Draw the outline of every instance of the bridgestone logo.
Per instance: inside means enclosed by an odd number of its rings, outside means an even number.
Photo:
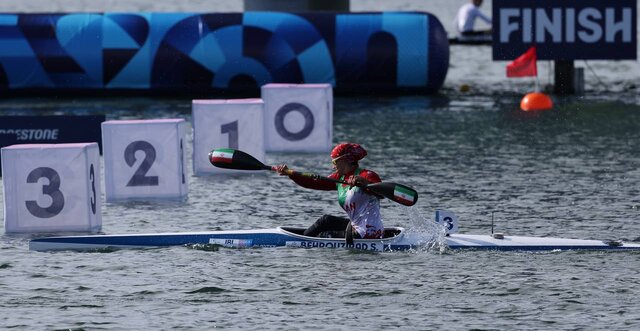
[[[0,129],[0,135],[16,135],[16,140],[34,141],[43,140],[49,140],[53,141],[58,140],[59,133],[59,129]]]

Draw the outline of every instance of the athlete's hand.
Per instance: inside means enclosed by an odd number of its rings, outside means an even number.
[[[366,178],[359,176],[351,176],[347,181],[348,185],[353,186],[363,187],[369,184],[368,180]]]
[[[275,167],[275,171],[281,175],[282,176],[288,176],[288,173],[289,169],[286,164],[282,164]]]

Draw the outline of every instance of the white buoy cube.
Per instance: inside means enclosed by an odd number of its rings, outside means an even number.
[[[264,102],[260,99],[231,99],[229,100],[192,100],[193,152],[193,163],[195,175],[232,173],[251,173],[251,171],[234,170],[217,168],[210,163],[208,155],[212,149],[228,148],[240,150],[249,154],[262,162],[265,162],[264,129]]]
[[[112,201],[134,199],[170,199],[183,198],[188,194],[187,165],[185,148],[187,123],[182,119],[152,119],[148,120],[117,120],[102,122],[103,152],[105,167],[105,185],[106,201]]]
[[[63,232],[72,231],[95,232],[100,230],[102,225],[101,210],[101,185],[99,148],[97,143],[75,143],[73,144],[29,144],[9,146],[1,149],[4,201],[4,215],[5,233]]]
[[[262,98],[265,103],[265,117],[266,151],[271,152],[322,152],[329,151],[332,146],[333,112],[333,96],[331,84],[265,84],[261,90]]]

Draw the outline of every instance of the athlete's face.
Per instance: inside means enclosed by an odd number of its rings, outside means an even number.
[[[339,159],[335,159],[331,162],[333,163],[333,168],[341,175],[345,175],[353,170],[353,165],[348,159],[342,158],[337,158]]]

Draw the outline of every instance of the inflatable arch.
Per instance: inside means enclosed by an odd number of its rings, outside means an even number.
[[[434,93],[441,87],[447,73],[449,61],[449,48],[446,32],[437,18],[426,12],[318,13],[246,12],[242,13],[132,13],[0,14],[0,91],[36,90],[62,92],[140,90],[165,93],[199,93],[258,92],[261,85],[269,83],[330,83],[338,93]]]

